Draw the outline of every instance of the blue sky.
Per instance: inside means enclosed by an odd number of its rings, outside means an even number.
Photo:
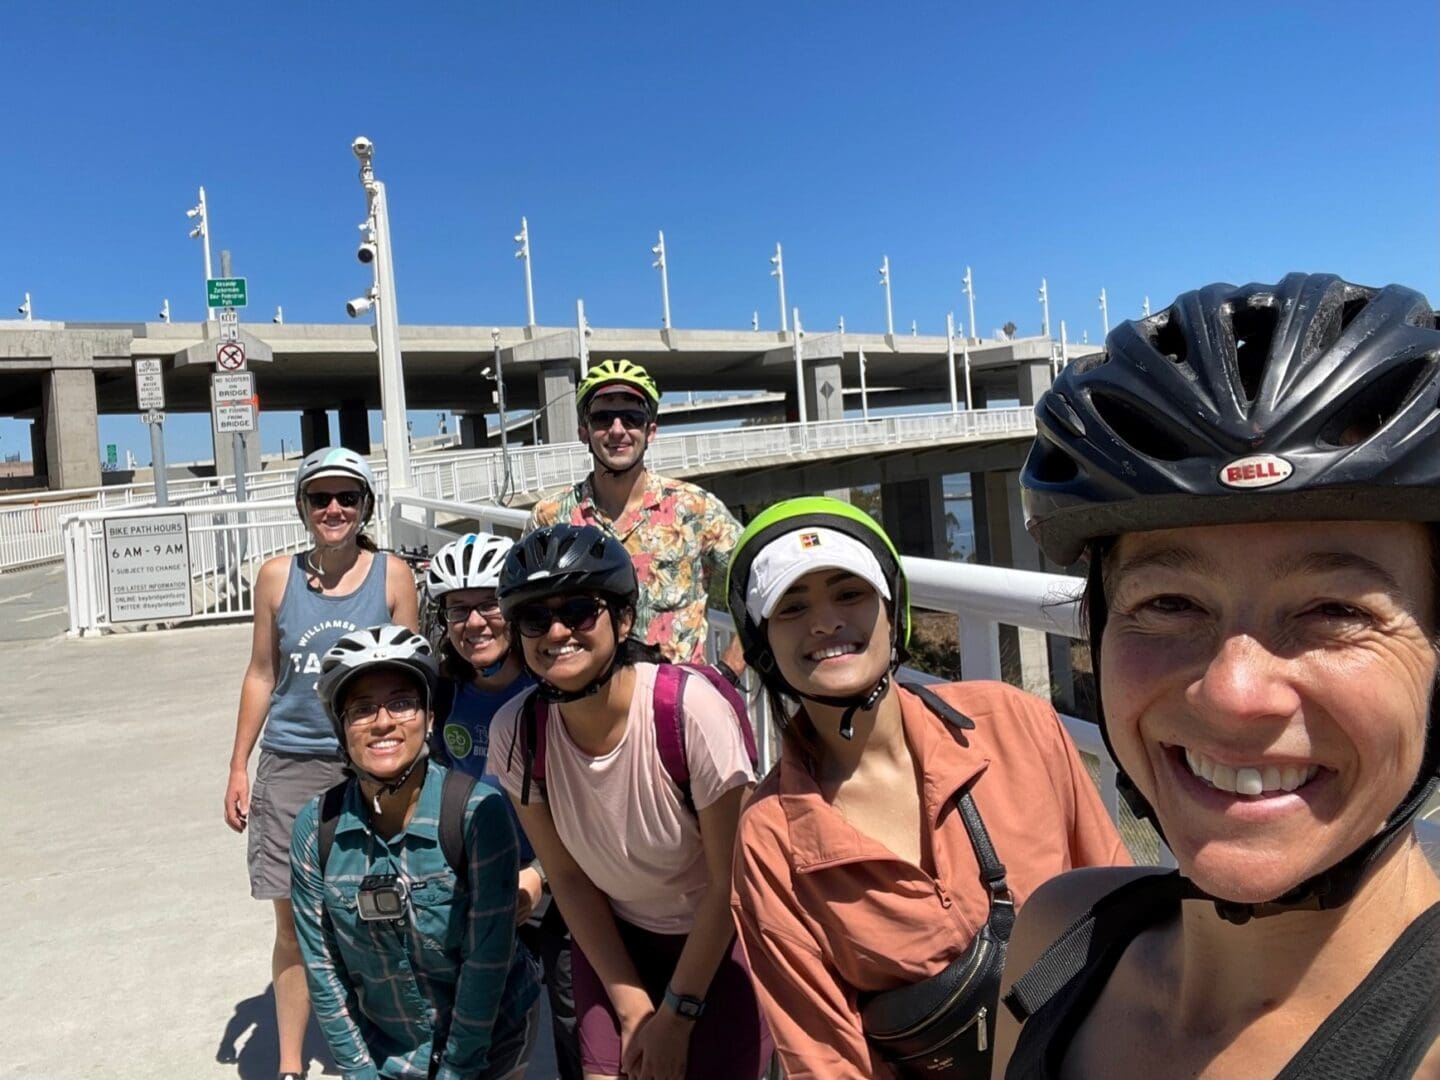
[[[349,142],[362,132],[377,143],[377,172],[388,184],[402,322],[521,324],[524,279],[509,238],[529,216],[538,321],[569,324],[580,296],[594,325],[658,325],[660,285],[647,248],[666,230],[674,324],[685,327],[775,326],[779,315],[767,257],[784,243],[788,297],[809,326],[883,330],[880,256],[891,257],[896,325],[941,333],[947,309],[964,320],[963,267],[973,266],[981,332],[1014,320],[1025,333],[1039,332],[1039,278],[1050,281],[1052,324],[1099,337],[1098,289],[1107,288],[1112,321],[1208,280],[1270,280],[1291,269],[1332,270],[1366,283],[1406,282],[1440,302],[1436,5],[1419,3],[1146,5],[742,2],[703,5],[637,2],[199,5],[58,3],[8,5],[0,38],[0,81],[10,143],[0,181],[7,228],[0,244],[0,301],[8,312],[29,290],[39,319],[152,320],[166,296],[177,321],[202,317],[201,252],[183,215],[203,182],[210,200],[214,248],[229,247],[251,288],[247,318],[265,321],[280,303],[289,322],[344,322],[343,302],[368,284],[353,254],[364,206]],[[166,428],[171,461],[210,455],[206,421],[175,416]],[[137,419],[105,417],[100,443],[115,441],[148,462],[148,441]],[[299,438],[294,415],[262,416],[264,449]],[[29,451],[23,425],[0,419],[0,452]]]

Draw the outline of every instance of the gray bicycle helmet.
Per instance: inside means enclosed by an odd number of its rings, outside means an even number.
[[[369,521],[374,512],[376,483],[373,472],[365,458],[354,451],[343,447],[326,447],[314,451],[305,457],[298,468],[295,479],[294,498],[297,509],[303,520],[308,517],[302,500],[306,487],[314,480],[324,477],[342,477],[359,481],[366,494],[360,518],[361,526]]]
[[[430,561],[426,579],[426,589],[429,597],[433,602],[450,591],[498,587],[505,558],[515,543],[508,538],[489,534],[477,534],[471,533],[443,546]]]
[[[1159,315],[1120,324],[1109,334],[1104,351],[1066,367],[1036,407],[1037,437],[1020,476],[1028,530],[1051,560],[1069,566],[1093,543],[1138,530],[1265,521],[1382,520],[1440,522],[1440,325],[1423,295],[1405,287],[1367,288],[1330,275],[1291,274],[1276,285],[1213,285],[1183,294]],[[1238,923],[1259,915],[1339,907],[1350,900],[1368,868],[1410,823],[1433,791],[1440,766],[1439,702],[1433,696],[1424,756],[1417,781],[1378,834],[1338,863],[1268,904],[1239,904],[1212,897],[1221,915]],[[1092,566],[1088,632],[1097,676],[1107,614],[1097,572]],[[1134,811],[1161,830],[1153,810],[1121,769],[1120,789]],[[1097,715],[1109,749],[1097,677]]]
[[[321,659],[321,674],[315,685],[343,751],[344,743],[344,724],[339,712],[346,688],[361,674],[381,668],[393,668],[418,679],[425,690],[427,708],[433,698],[438,678],[438,668],[428,640],[404,626],[389,624],[351,632],[343,636]]]
[[[559,524],[536,530],[514,545],[504,563],[497,589],[497,598],[508,621],[516,608],[529,601],[567,593],[596,593],[619,600],[625,606],[633,605],[638,597],[638,584],[631,557],[620,543],[597,527]]]

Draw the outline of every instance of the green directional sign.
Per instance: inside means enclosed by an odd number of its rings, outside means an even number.
[[[207,279],[207,305],[212,308],[243,307],[247,305],[247,278],[233,278]]]
[[[117,444],[110,443],[106,447],[106,462],[109,467],[113,468],[117,466],[118,462]]]

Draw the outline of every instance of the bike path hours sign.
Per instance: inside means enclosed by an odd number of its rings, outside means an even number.
[[[183,514],[108,518],[103,521],[109,617],[112,623],[159,620],[187,617],[193,614],[187,520]]]

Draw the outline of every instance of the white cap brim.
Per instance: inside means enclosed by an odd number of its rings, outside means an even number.
[[[758,624],[771,616],[787,590],[799,579],[815,571],[832,570],[849,572],[867,582],[887,601],[892,598],[889,584],[875,554],[861,542],[836,530],[820,527],[799,529],[776,538],[757,555],[751,565],[746,594],[746,610],[752,620]]]

